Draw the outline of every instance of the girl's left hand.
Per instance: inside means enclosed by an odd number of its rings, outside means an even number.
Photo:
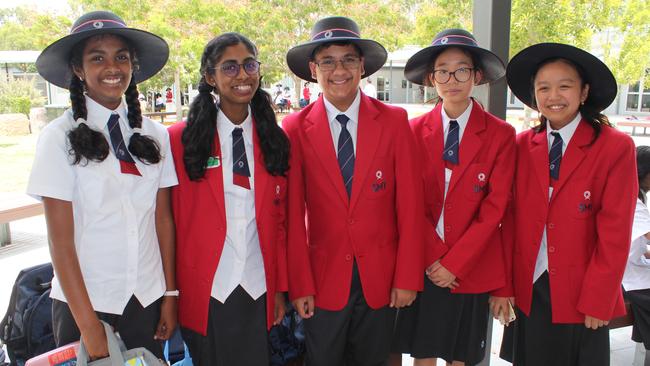
[[[275,295],[274,319],[273,325],[277,325],[280,324],[284,316],[286,311],[285,304],[285,300],[284,293],[278,291]]]
[[[608,325],[609,321],[605,321],[588,315],[585,315],[585,327],[595,330],[606,325]]]
[[[456,280],[456,276],[441,265],[439,261],[437,261],[427,269],[427,275],[430,280],[436,285],[443,288],[449,287],[451,289],[457,288],[459,284]]]
[[[166,340],[170,338],[174,331],[177,325],[177,296],[163,296],[160,312],[160,319],[158,323],[154,339],[159,340]]]

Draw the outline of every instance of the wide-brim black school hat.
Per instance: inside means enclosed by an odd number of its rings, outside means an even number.
[[[489,50],[480,47],[472,34],[462,29],[453,28],[442,31],[437,34],[431,44],[431,45],[419,51],[410,58],[407,62],[404,73],[406,78],[413,83],[420,85],[431,86],[427,76],[431,70],[430,65],[438,55],[450,47],[454,47],[466,50],[474,55],[480,60],[483,76],[478,85],[495,81],[501,78],[505,75],[505,66],[502,60],[495,54]]]
[[[363,78],[370,76],[381,68],[385,63],[387,59],[387,51],[381,44],[373,40],[361,38],[359,27],[353,20],[346,17],[336,16],[321,19],[316,22],[310,33],[310,41],[301,44],[294,47],[289,50],[286,56],[288,66],[295,75],[304,80],[312,82],[318,82],[312,77],[309,64],[314,51],[317,47],[327,43],[340,42],[349,42],[354,44],[360,48],[364,59],[364,68],[365,72]]]
[[[532,79],[541,64],[549,60],[559,58],[568,60],[579,66],[584,71],[586,80],[583,81],[590,85],[588,96],[584,103],[600,112],[608,107],[615,99],[617,92],[617,84],[615,78],[609,68],[595,56],[588,52],[570,45],[555,43],[540,43],[526,48],[515,55],[508,64],[506,75],[508,85],[517,98],[530,107],[537,110],[534,101]]]
[[[165,40],[158,36],[142,30],[127,27],[126,23],[118,16],[108,11],[94,11],[83,15],[75,21],[71,28],[70,34],[49,45],[38,57],[36,63],[39,74],[49,82],[62,88],[68,89],[72,75],[70,64],[70,58],[73,47],[81,41],[90,37],[103,34],[113,34],[125,38],[135,48],[138,66],[133,69],[133,78],[137,84],[148,79],[160,71],[167,61],[169,56],[169,48]]]

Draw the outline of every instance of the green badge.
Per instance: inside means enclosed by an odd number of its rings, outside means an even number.
[[[220,166],[220,158],[219,156],[215,156],[213,157],[209,157],[207,161],[207,165],[206,167],[207,169],[216,168]]]

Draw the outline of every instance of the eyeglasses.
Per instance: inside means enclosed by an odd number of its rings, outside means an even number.
[[[471,76],[473,68],[462,67],[452,72],[445,70],[434,70],[433,72],[434,78],[437,83],[444,84],[450,81],[452,74],[458,82],[465,82],[469,80]]]
[[[261,62],[255,60],[248,60],[241,64],[234,61],[227,61],[222,64],[216,68],[220,69],[223,74],[228,77],[236,77],[240,72],[242,66],[243,66],[245,73],[251,76],[257,75],[260,69]]]
[[[348,70],[353,70],[359,67],[361,59],[357,57],[346,57],[340,60],[330,59],[326,59],[319,62],[313,62],[323,71],[333,71],[337,68],[337,63],[341,63],[342,67]]]

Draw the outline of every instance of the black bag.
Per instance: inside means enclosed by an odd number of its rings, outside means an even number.
[[[51,350],[55,348],[52,326],[52,301],[50,297],[51,282],[53,277],[53,269],[51,263],[48,263],[24,269],[18,275],[13,287],[7,311],[4,318],[0,323],[0,339],[7,347],[7,352],[11,361],[10,366],[23,366],[28,359]]]
[[[280,324],[272,327],[269,334],[271,350],[271,366],[298,365],[302,365],[303,358],[306,351],[305,344],[305,334],[303,320],[298,314],[296,310],[291,306],[291,302],[287,299],[286,304],[286,312],[284,317]]]

